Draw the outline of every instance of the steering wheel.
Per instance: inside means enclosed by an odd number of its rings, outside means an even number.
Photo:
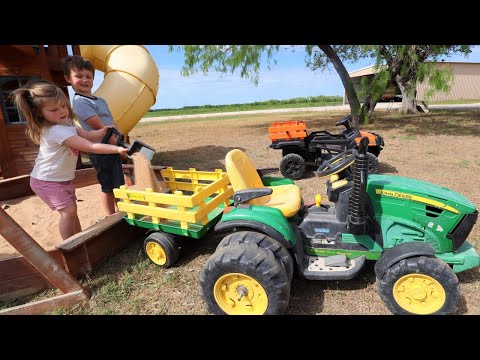
[[[350,119],[351,119],[351,115],[349,115],[339,120],[335,123],[335,126],[338,126],[347,124]]]
[[[355,160],[355,156],[358,150],[356,149],[349,149],[323,162],[315,172],[317,177],[323,178],[340,172],[345,169],[349,168],[353,164]]]

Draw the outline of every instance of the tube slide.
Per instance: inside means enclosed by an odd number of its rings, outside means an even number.
[[[104,80],[98,89],[92,94],[105,99],[120,131],[126,136],[155,102],[159,84],[159,74],[157,66],[147,49],[140,45],[80,45],[81,55],[92,62],[96,70],[104,72]]]

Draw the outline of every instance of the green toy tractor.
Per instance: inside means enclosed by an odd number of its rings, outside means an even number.
[[[478,217],[478,212],[473,203],[460,194],[439,186],[410,178],[386,175],[368,175],[367,138],[361,140],[359,150],[352,150],[355,163],[353,172],[349,178],[339,179],[336,173],[327,182],[327,196],[334,205],[323,205],[319,194],[314,205],[304,205],[299,188],[289,179],[262,176],[244,153],[236,149],[226,155],[226,167],[234,192],[234,205],[225,208],[221,219],[214,230],[228,232],[204,266],[200,278],[202,295],[210,312],[216,314],[283,314],[289,304],[290,286],[294,272],[310,280],[346,280],[356,276],[368,260],[374,261],[379,295],[393,314],[450,314],[455,312],[460,298],[459,282],[456,273],[480,266],[480,256],[467,239]],[[340,153],[338,161],[332,159],[324,171],[329,174],[335,173],[335,165],[340,171],[345,165]]]

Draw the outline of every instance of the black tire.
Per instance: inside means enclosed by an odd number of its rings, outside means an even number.
[[[377,157],[379,156],[380,152],[380,148],[376,146],[372,146],[372,147],[369,146],[367,151],[370,153],[371,153]]]
[[[180,252],[178,244],[175,239],[174,235],[166,233],[160,232],[154,232],[147,236],[144,242],[144,251],[148,258],[154,263],[165,268],[168,268],[175,264],[179,257]]]
[[[235,232],[224,237],[217,246],[216,251],[225,246],[236,245],[243,243],[254,243],[263,248],[272,251],[276,259],[285,270],[289,281],[293,279],[294,267],[293,258],[285,247],[280,242],[265,234],[252,231],[238,231],[240,232]]]
[[[380,296],[390,311],[395,314],[404,315],[421,314],[438,315],[451,314],[456,311],[460,297],[460,290],[458,278],[451,268],[446,263],[439,259],[421,256],[404,259],[388,268],[381,280],[377,279],[377,285]],[[411,308],[407,308],[397,301],[394,294],[397,293],[397,299],[402,302],[404,298],[412,304],[406,303]],[[425,309],[419,309],[418,306],[421,302],[425,303]],[[410,290],[401,287],[404,283],[408,284]],[[417,291],[416,295],[409,291]],[[437,295],[433,296],[434,290]],[[423,302],[420,296],[423,296]]]
[[[371,153],[367,153],[369,160],[368,173],[371,174],[375,174],[379,173],[379,163],[378,159],[375,155]]]
[[[368,173],[371,174],[375,174],[379,173],[379,162],[377,157],[371,153],[367,153],[368,158],[369,156],[369,160]],[[353,162],[351,166],[344,170],[347,170],[351,173],[349,174],[353,174],[355,165],[355,162]],[[340,178],[342,178],[341,175]]]
[[[299,155],[294,153],[286,154],[282,159],[280,163],[280,172],[284,177],[289,178],[293,180],[297,180],[301,178],[305,172],[306,168],[305,161],[303,157]]]
[[[218,315],[233,314],[254,314],[277,315],[283,314],[286,310],[289,302],[290,290],[290,283],[283,268],[270,250],[262,248],[253,243],[240,243],[240,244],[221,247],[206,262],[201,272],[200,277],[201,294],[210,313]],[[248,289],[246,297],[237,299],[240,289]],[[236,283],[227,282],[232,278],[240,276],[240,280]],[[254,302],[247,302],[248,306],[241,302],[250,298],[254,298]],[[224,299],[234,304],[229,306]],[[215,294],[217,294],[218,302]]]

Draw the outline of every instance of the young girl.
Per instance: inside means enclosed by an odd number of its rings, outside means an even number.
[[[104,127],[100,130],[88,131],[76,126],[73,121],[74,115],[68,99],[61,89],[55,85],[45,80],[40,80],[31,82],[12,92],[12,99],[23,118],[27,123],[27,133],[34,143],[39,144],[39,150],[34,167],[30,175],[30,185],[33,191],[53,210],[57,210],[60,214],[59,230],[63,240],[81,231],[81,227],[77,213],[75,190],[73,183],[77,161],[79,151],[103,154],[126,154],[127,149],[119,146],[98,143],[105,135],[109,127]]]

